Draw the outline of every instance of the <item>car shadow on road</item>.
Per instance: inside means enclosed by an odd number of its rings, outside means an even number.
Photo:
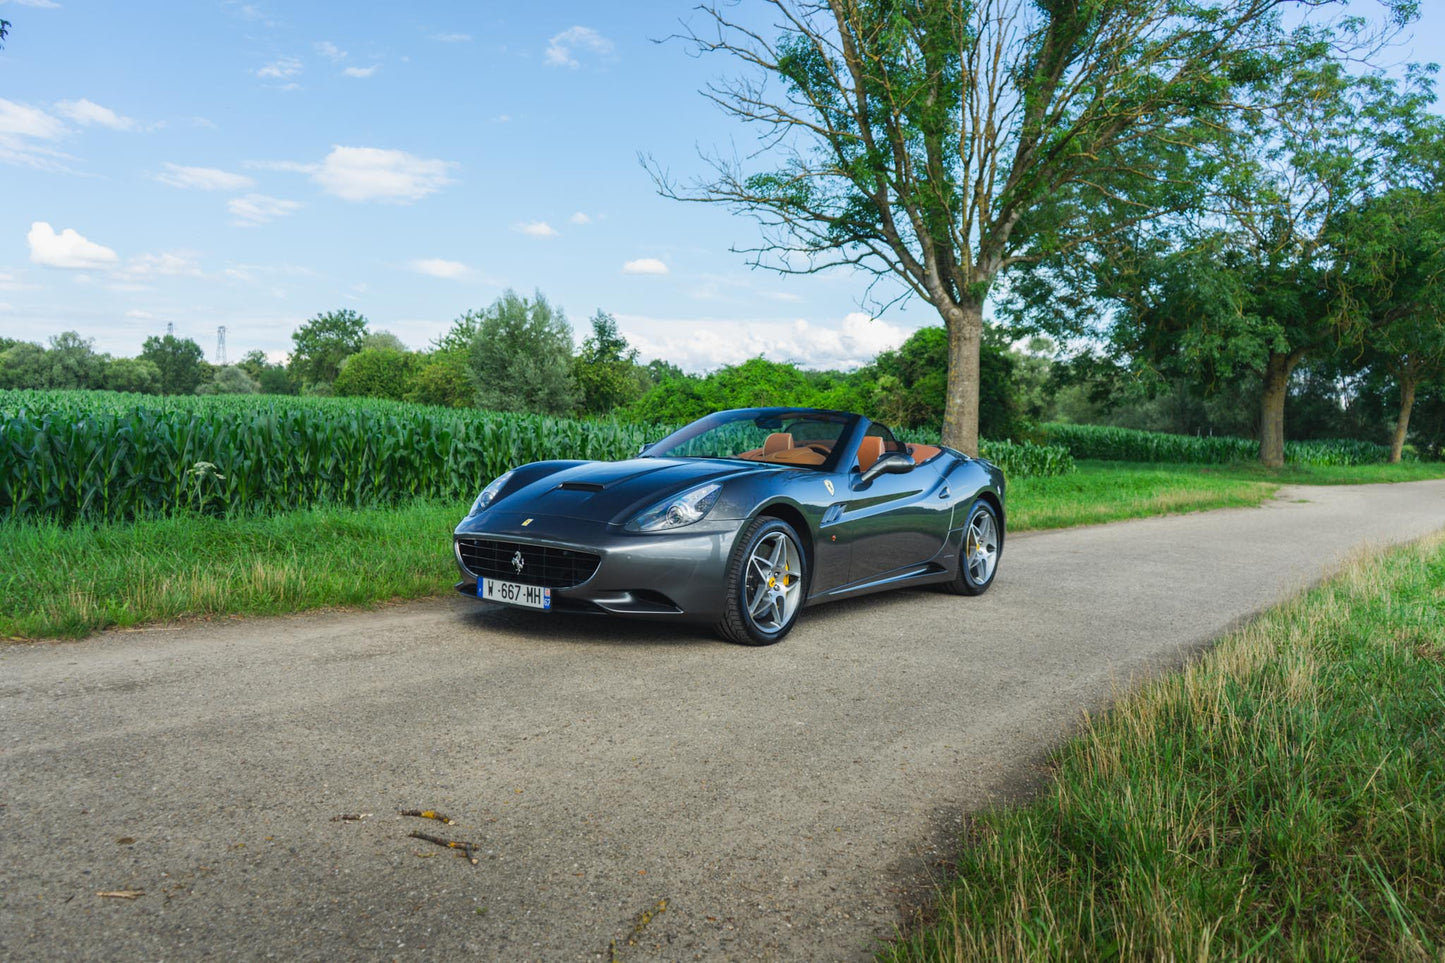
[[[545,613],[485,604],[461,616],[462,623],[473,629],[519,641],[624,647],[653,647],[713,645],[726,648],[736,648],[732,644],[720,639],[705,625],[651,622],[626,618],[569,613]]]
[[[766,650],[773,647],[744,646],[721,639],[708,625],[682,622],[653,622],[625,617],[571,613],[548,613],[484,603],[459,615],[464,624],[473,629],[517,641],[624,647],[712,646],[722,650]],[[794,634],[826,626],[829,633],[855,624],[859,615],[866,611],[897,612],[902,626],[911,607],[916,606],[921,595],[939,596],[935,590],[926,587],[904,589],[814,606],[804,612]]]

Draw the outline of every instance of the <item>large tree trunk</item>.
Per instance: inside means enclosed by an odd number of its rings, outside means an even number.
[[[949,365],[942,435],[943,444],[972,456],[979,455],[980,349],[983,329],[982,302],[953,305],[940,309],[949,337]]]
[[[1405,374],[1400,379],[1401,403],[1390,454],[1390,463],[1395,464],[1400,462],[1407,433],[1416,390],[1416,378]]]
[[[1267,467],[1280,468],[1284,463],[1284,409],[1290,375],[1303,354],[1297,352],[1287,355],[1273,354],[1269,356],[1265,372],[1261,406],[1260,435],[1260,462]]]

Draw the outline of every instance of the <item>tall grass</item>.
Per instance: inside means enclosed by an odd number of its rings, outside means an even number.
[[[280,614],[331,606],[367,606],[390,600],[431,596],[449,590],[457,576],[449,535],[468,503],[419,499],[401,507],[354,509],[330,507],[300,510],[272,516],[226,519],[187,515],[126,523],[82,522],[66,526],[51,520],[0,522],[0,638],[80,637],[106,627],[136,625],[183,618]]]
[[[1440,960],[1445,952],[1445,623],[1441,616],[1445,536],[1383,556],[1359,559],[1339,578],[1228,637],[1200,661],[1122,701],[1056,754],[1052,784],[1034,805],[984,813],[971,824],[955,880],[940,897],[939,922],[881,953],[884,960],[1248,959],[1275,960]]]

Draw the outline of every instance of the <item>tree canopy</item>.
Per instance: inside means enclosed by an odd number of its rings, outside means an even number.
[[[360,350],[367,335],[367,318],[350,309],[342,309],[320,314],[300,326],[292,335],[294,347],[289,364],[290,371],[295,378],[311,389],[328,389],[335,380],[345,359]]]
[[[181,338],[169,334],[162,336],[153,336],[146,339],[142,346],[141,359],[151,362],[159,370],[160,390],[163,394],[194,394],[205,376],[204,352],[194,340]]]
[[[580,396],[572,371],[572,330],[561,310],[553,307],[539,291],[529,300],[509,289],[476,317],[464,316],[458,326],[475,326],[475,335],[470,348],[470,369],[479,407],[502,411],[528,411],[552,414],[570,413]]]
[[[750,250],[755,263],[790,273],[845,266],[895,281],[937,309],[950,339],[943,441],[972,453],[977,451],[982,307],[998,275],[1013,265],[1063,253],[1187,206],[1198,169],[1212,162],[1213,131],[1233,114],[1257,109],[1252,98],[1280,58],[1316,41],[1322,30],[1308,23],[1290,32],[1282,25],[1280,0],[1115,0],[1083,4],[1010,0],[879,2],[872,0],[770,0],[773,24],[744,23],[736,6],[704,5],[705,28],[692,28],[685,38],[700,52],[730,55],[743,75],[711,86],[704,93],[730,116],[757,129],[767,167],[726,156],[713,157],[713,176],[686,187],[652,166],[663,193],[679,198],[722,203],[758,217],[763,241]],[[1411,4],[1395,0],[1396,17],[1408,15]],[[1107,212],[1104,218],[1079,218],[1085,210]],[[880,288],[885,304],[898,286]],[[1316,0],[1310,9],[1342,5]]]

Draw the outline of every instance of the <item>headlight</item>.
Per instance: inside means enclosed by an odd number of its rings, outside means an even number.
[[[469,514],[475,514],[485,509],[496,500],[500,492],[510,480],[514,474],[514,470],[509,470],[496,478],[484,488],[475,501]]]
[[[689,525],[702,519],[717,501],[721,491],[721,484],[711,483],[688,491],[656,505],[639,515],[626,526],[628,530],[642,532],[658,532]]]

